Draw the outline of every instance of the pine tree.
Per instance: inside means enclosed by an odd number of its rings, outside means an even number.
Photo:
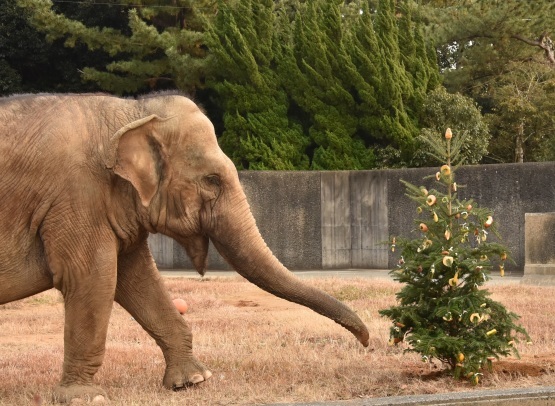
[[[440,360],[457,378],[464,377],[477,384],[483,367],[491,367],[492,360],[512,354],[518,355],[516,344],[522,336],[529,341],[529,336],[523,327],[515,324],[519,317],[491,298],[490,293],[482,288],[495,265],[503,276],[507,250],[502,244],[488,241],[488,233],[495,232],[495,223],[491,210],[479,207],[473,200],[458,200],[455,170],[461,163],[461,146],[464,142],[464,137],[453,137],[450,128],[445,132],[445,139],[431,137],[427,139],[435,156],[445,162],[435,176],[437,188],[428,189],[405,182],[407,196],[417,203],[418,217],[415,222],[418,226],[420,237],[412,239],[392,239],[392,249],[400,247],[401,257],[397,268],[391,271],[392,278],[405,285],[397,294],[398,304],[379,312],[393,321],[391,332],[391,346],[405,341],[407,350],[421,354],[423,361]]]
[[[552,134],[552,124],[539,115],[524,113],[517,104],[516,99],[520,99],[525,104],[529,103],[525,95],[509,95],[511,86],[522,79],[518,77],[522,69],[542,75],[547,70],[555,73],[555,59],[554,24],[555,2],[548,0],[527,1],[513,0],[490,0],[486,1],[456,0],[425,0],[423,2],[429,27],[437,47],[444,84],[450,93],[458,92],[471,97],[482,107],[484,114],[491,114],[492,132],[490,162],[517,162],[541,159],[546,146],[541,143],[544,134]],[[525,89],[527,85],[525,80],[516,86]],[[542,91],[549,99],[549,87]],[[514,118],[519,114],[523,119],[519,122]],[[514,108],[515,112],[507,114],[508,108]],[[507,123],[507,118],[511,119],[512,123]],[[531,102],[532,107],[537,103]]]
[[[31,14],[31,22],[38,29],[46,33],[49,40],[64,39],[66,47],[73,47],[79,44],[84,44],[92,51],[100,49],[109,54],[114,61],[106,65],[106,69],[102,70],[92,67],[83,67],[83,79],[95,82],[103,89],[120,94],[156,89],[177,88],[192,94],[202,85],[207,53],[203,38],[203,19],[200,11],[209,16],[212,9],[207,2],[194,2],[190,0],[181,0],[172,5],[162,6],[157,5],[151,6],[151,1],[122,0],[118,6],[128,10],[128,30],[102,26],[87,26],[81,21],[69,18],[54,11],[52,0],[18,0],[18,4]]]
[[[32,12],[28,10],[23,10],[12,0],[0,0],[0,56],[0,92],[4,94],[48,92],[91,92],[100,90],[98,86],[91,82],[83,83],[79,70],[86,66],[101,68],[112,59],[104,52],[100,50],[92,52],[82,45],[71,48],[64,47],[64,40],[47,41],[44,34],[33,27],[28,19]],[[89,2],[59,2],[54,6],[57,11],[90,24],[95,24],[101,21],[113,28],[127,26],[127,20],[121,6],[99,5]]]
[[[528,61],[508,63],[511,70],[497,80],[495,90],[491,92],[491,99],[495,105],[492,112],[487,116],[493,135],[496,141],[490,150],[490,154],[506,162],[545,161],[553,160],[555,156],[555,145],[552,134],[555,130],[555,122],[552,117],[555,109],[555,68],[528,59]]]
[[[467,91],[483,90],[479,85],[487,86],[493,76],[503,73],[506,69],[506,62],[524,60],[535,55],[542,57],[544,61],[554,66],[555,62],[555,47],[549,33],[553,32],[553,14],[555,10],[555,3],[549,0],[526,1],[514,0],[483,0],[479,1],[469,0],[427,0],[423,2],[428,22],[440,51],[440,65],[445,71],[449,86],[456,86]]]

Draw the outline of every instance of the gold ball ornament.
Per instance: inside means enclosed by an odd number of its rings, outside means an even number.
[[[449,165],[442,165],[440,169],[441,174],[445,176],[447,176],[451,174],[451,169]]]

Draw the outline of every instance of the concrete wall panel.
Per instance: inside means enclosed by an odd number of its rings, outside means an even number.
[[[351,268],[351,232],[350,209],[350,191],[349,172],[344,171],[342,172],[322,172],[321,177],[321,204],[322,210],[321,215],[322,265],[322,269]]]
[[[360,171],[351,173],[350,180],[351,228],[351,268],[386,268],[388,264],[388,247],[384,244],[388,239],[387,178],[385,171]]]

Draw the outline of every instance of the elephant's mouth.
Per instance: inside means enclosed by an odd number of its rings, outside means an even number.
[[[204,276],[207,266],[207,260],[209,243],[209,239],[206,235],[197,235],[184,238],[180,238],[178,241],[184,248],[192,263],[195,268],[200,275]]]

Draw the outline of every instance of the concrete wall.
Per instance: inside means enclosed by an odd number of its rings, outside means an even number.
[[[401,179],[431,188],[434,180],[422,178],[435,174],[438,168],[392,170],[319,172],[240,172],[240,178],[260,230],[268,245],[280,260],[290,269],[392,268],[398,259],[381,243],[395,235],[414,236],[415,204],[405,196]],[[507,264],[506,270],[522,273],[524,268],[524,213],[555,212],[555,163],[527,163],[521,164],[486,165],[462,167],[456,171],[460,198],[476,200],[479,206],[491,208],[503,242],[509,249],[516,264]],[[159,267],[168,268],[191,268],[190,263],[180,246],[162,236],[154,235],[148,240]],[[209,257],[209,269],[230,269],[212,247]]]
[[[555,285],[555,244],[552,244],[555,233],[555,213],[527,213],[525,217],[525,261],[523,283],[539,285]]]

